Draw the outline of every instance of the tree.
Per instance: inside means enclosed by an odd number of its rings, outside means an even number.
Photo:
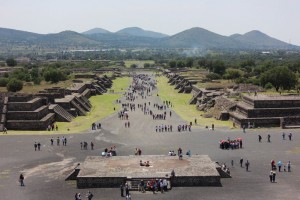
[[[227,69],[225,75],[224,73],[224,77],[225,79],[229,79],[234,80],[240,78],[242,75],[242,71],[237,69]]]
[[[193,66],[193,62],[194,62],[193,58],[187,58],[186,61],[185,65],[187,66],[185,67],[191,68]]]
[[[279,66],[269,70],[262,74],[260,79],[261,81],[262,86],[266,86],[267,83],[269,83],[273,85],[277,91],[281,88],[285,90],[289,90],[293,88],[297,85],[298,81],[298,79],[295,73],[288,69],[287,67],[283,66]]]
[[[17,61],[15,59],[11,58],[10,58],[6,60],[6,64],[11,67],[12,67],[17,65]]]
[[[180,60],[177,62],[177,67],[180,68],[184,68],[186,66],[184,61]]]
[[[170,68],[176,68],[176,61],[174,60],[170,61],[169,64]]]
[[[9,79],[7,78],[0,78],[0,87],[6,87],[9,81]]]
[[[214,62],[213,65],[213,72],[218,74],[223,75],[226,69],[225,65],[223,61],[218,60]]]
[[[7,85],[7,90],[11,92],[16,92],[22,90],[23,86],[23,82],[19,80],[13,78],[13,79],[10,80]]]
[[[132,69],[138,68],[138,65],[134,64],[131,64],[130,68],[134,68]]]
[[[48,68],[48,70],[44,72],[44,77],[45,81],[49,82],[56,83],[60,81],[63,81],[67,79],[66,75],[61,71],[57,69],[50,68],[49,70]]]

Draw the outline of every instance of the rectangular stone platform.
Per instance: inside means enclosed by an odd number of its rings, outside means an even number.
[[[151,155],[145,155],[141,156],[115,156],[107,158],[103,157],[87,157],[84,163],[80,167],[80,171],[77,177],[77,188],[90,188],[113,187],[119,187],[121,183],[134,179],[158,179],[168,177],[170,179],[172,186],[220,186],[220,176],[216,168],[216,166],[207,155],[194,155],[190,157],[184,157],[180,161],[177,156]],[[139,165],[141,159],[144,162],[149,161],[150,165],[149,167]],[[175,177],[171,177],[171,171],[175,170]]]

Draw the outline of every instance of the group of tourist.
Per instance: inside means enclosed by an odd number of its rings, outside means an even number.
[[[101,123],[92,123],[92,130],[102,129],[101,128]]]
[[[286,165],[283,164],[282,161],[278,161],[276,166],[276,163],[273,159],[271,162],[271,169],[272,171],[276,171],[278,166],[278,170],[280,173],[283,166],[283,170],[285,173],[287,169],[288,172],[291,172],[291,161],[288,161]]]
[[[102,153],[103,158],[104,157],[108,157],[115,156],[117,155],[116,150],[116,146],[111,146],[110,149],[106,148],[104,150]]]
[[[228,140],[221,140],[219,143],[219,147],[222,149],[233,149],[231,150],[243,148],[243,142],[242,138],[238,138],[234,140],[230,140],[230,138],[226,139]]]
[[[55,126],[54,122],[52,125],[48,125],[47,130],[50,131],[52,130],[53,132],[54,130],[58,131],[58,125],[56,124]]]
[[[88,200],[92,200],[92,199],[94,195],[89,191],[88,191],[86,195],[86,197]],[[82,200],[81,193],[75,193],[75,200]]]
[[[36,141],[34,144],[34,148],[35,152],[36,150],[40,151],[40,149],[41,145],[39,141],[38,144]]]
[[[145,192],[145,190],[152,191],[154,195],[154,193],[160,191],[162,193],[168,190],[168,183],[167,179],[153,179],[146,182],[143,180],[141,180],[138,186],[138,191],[143,192]]]
[[[80,142],[81,151],[82,150],[88,150],[88,144],[85,140],[84,142]],[[94,150],[94,143],[92,141],[90,142],[91,150]]]
[[[226,165],[224,162],[221,167],[221,169],[225,172],[230,175],[230,170]]]
[[[155,128],[156,132],[172,132],[172,125],[162,125],[164,124],[157,126]]]
[[[188,131],[186,130],[191,131],[191,127],[193,126],[189,125],[185,124],[186,125],[178,125],[177,128],[178,132],[184,131]]]

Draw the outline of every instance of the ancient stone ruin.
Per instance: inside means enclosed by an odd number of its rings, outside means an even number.
[[[36,94],[1,94],[0,105],[1,115],[0,128],[1,132],[5,127],[9,130],[45,130],[55,122],[70,122],[74,118],[78,116],[85,116],[91,109],[92,105],[88,99],[93,95],[100,95],[106,92],[112,85],[112,80],[106,76],[101,77],[93,77],[94,79],[88,82],[77,81],[75,80],[72,86],[68,88],[62,88],[56,87],[43,90]]]

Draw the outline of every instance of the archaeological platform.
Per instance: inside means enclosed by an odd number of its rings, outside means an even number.
[[[95,156],[87,157],[84,163],[80,167],[80,171],[77,177],[77,188],[91,188],[114,187],[119,187],[121,183],[129,182],[132,183],[137,183],[142,179],[145,181],[155,179],[160,179],[167,178],[172,187],[181,186],[181,187],[188,186],[220,186],[220,176],[216,168],[216,164],[206,155],[194,155],[190,157],[184,157],[180,161],[177,156],[153,155],[144,155],[142,156],[127,156],[99,157]],[[150,167],[140,166],[140,161],[145,162],[149,161]],[[175,172],[175,176],[170,175],[172,170]]]

